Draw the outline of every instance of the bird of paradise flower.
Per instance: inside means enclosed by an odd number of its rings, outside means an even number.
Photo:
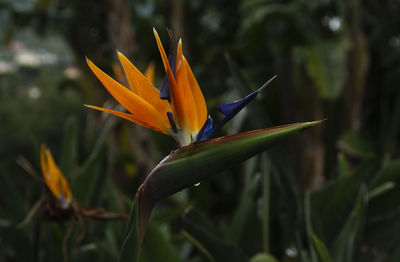
[[[85,106],[118,116],[143,126],[171,136],[178,142],[180,146],[185,146],[198,141],[204,141],[209,139],[252,100],[256,97],[258,93],[268,85],[275,77],[266,82],[262,87],[240,100],[230,103],[223,104],[218,107],[219,111],[226,116],[220,122],[214,125],[212,119],[207,112],[207,106],[203,94],[195,77],[182,51],[182,42],[180,39],[177,47],[176,60],[172,54],[167,57],[157,32],[153,27],[153,30],[166,73],[166,77],[160,91],[153,85],[151,80],[140,72],[124,55],[118,52],[118,56],[121,63],[130,88],[129,90],[106,74],[87,58],[87,63],[96,76],[110,93],[129,113],[122,112],[90,105]]]
[[[60,205],[61,208],[66,209],[71,206],[72,200],[72,194],[68,184],[64,176],[60,170],[55,162],[53,157],[49,149],[42,143],[41,150],[41,167],[44,179],[46,184],[48,188],[51,192],[54,197]]]
[[[43,211],[50,220],[66,220],[75,219],[79,220],[82,225],[84,224],[83,219],[96,219],[100,220],[121,219],[127,218],[127,214],[120,214],[110,213],[103,209],[99,208],[92,208],[80,207],[74,199],[68,182],[56,163],[51,152],[44,143],[41,145],[40,160],[44,182],[51,194],[43,194],[41,197],[32,208],[25,219],[18,226],[22,227],[29,223],[31,220],[38,212]],[[19,163],[26,171],[37,178],[36,174],[29,163],[24,158],[20,158]]]

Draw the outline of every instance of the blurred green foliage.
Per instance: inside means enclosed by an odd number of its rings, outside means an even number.
[[[220,117],[215,105],[243,97],[277,73],[278,78],[242,113],[218,135],[224,135],[281,124],[327,118],[323,126],[311,129],[262,155],[230,168],[221,174],[163,200],[153,212],[139,261],[400,261],[400,186],[399,132],[400,124],[400,15],[400,1],[324,0],[295,1],[291,0],[204,1],[108,0],[95,1],[65,0],[0,0],[0,261],[118,261],[125,225],[124,221],[99,222],[89,220],[83,225],[75,221],[50,221],[39,211],[24,228],[18,227],[45,190],[44,184],[28,174],[16,161],[23,155],[40,177],[39,149],[42,142],[48,145],[69,182],[75,199],[82,206],[101,207],[113,212],[128,213],[137,189],[152,167],[175,147],[170,138],[82,107],[83,103],[112,107],[115,102],[88,70],[84,60],[86,55],[108,73],[113,74],[112,67],[116,59],[115,48],[124,53],[143,71],[150,61],[157,62],[156,85],[160,86],[163,75],[161,63],[151,29],[157,27],[164,43],[168,43],[167,27],[172,29],[174,39],[182,37],[186,55],[204,93],[211,116]]]

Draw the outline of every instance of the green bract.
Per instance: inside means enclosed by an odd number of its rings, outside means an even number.
[[[131,213],[126,232],[123,246],[122,247],[120,261],[132,261],[133,258],[137,258],[140,244],[143,239],[151,212],[155,204],[159,201],[175,193],[193,185],[207,178],[236,164],[264,151],[281,140],[309,127],[316,125],[323,121],[321,121],[299,123],[252,131],[235,135],[222,137],[203,142],[192,144],[174,151],[161,161],[148,176],[138,190]]]

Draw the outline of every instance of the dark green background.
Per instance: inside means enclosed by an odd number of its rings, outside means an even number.
[[[166,28],[172,29],[173,41],[183,38],[184,51],[206,98],[209,112],[216,122],[223,117],[215,110],[218,104],[236,100],[255,90],[276,73],[279,77],[253,102],[218,134],[223,135],[283,124],[327,118],[325,123],[304,132],[263,155],[228,169],[225,173],[184,191],[161,203],[155,211],[141,257],[142,261],[214,261],[231,261],[249,258],[260,252],[271,253],[278,261],[332,261],[385,261],[400,261],[400,188],[397,184],[400,177],[399,144],[400,106],[400,2],[396,0],[311,0],[307,1],[249,0],[164,1],[104,0],[95,1],[67,0],[0,0],[0,261],[117,261],[125,222],[88,222],[84,227],[86,234],[82,243],[75,243],[84,228],[77,223],[48,221],[39,213],[23,228],[16,228],[45,190],[44,184],[28,174],[16,161],[23,155],[40,177],[39,155],[41,143],[46,143],[69,181],[76,200],[82,206],[101,207],[113,212],[127,213],[136,190],[148,172],[176,146],[171,138],[86,108],[82,104],[111,107],[117,104],[90,71],[85,62],[85,55],[112,76],[112,65],[117,65],[116,49],[120,51],[142,70],[152,61],[156,63],[156,86],[160,86],[164,72],[151,28],[157,29],[167,50],[172,49]],[[262,241],[263,167],[266,161],[271,164],[270,187],[269,245]]]

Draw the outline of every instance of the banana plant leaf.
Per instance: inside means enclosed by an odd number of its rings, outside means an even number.
[[[136,199],[128,224],[123,245],[121,251],[121,258],[129,258],[137,257],[139,254],[133,254],[132,251],[138,252],[139,248],[130,245],[138,245],[142,242],[151,213],[155,204],[161,200],[173,194],[193,185],[234,165],[266,150],[278,142],[307,128],[321,123],[322,121],[309,122],[299,123],[252,131],[230,136],[221,137],[203,142],[195,143],[185,147],[180,148],[172,152],[159,163],[148,176],[137,192]],[[122,259],[119,261],[126,261]]]

